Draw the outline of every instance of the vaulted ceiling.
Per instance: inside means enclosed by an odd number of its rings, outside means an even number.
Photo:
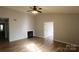
[[[59,13],[72,14],[79,14],[79,6],[37,6],[42,8],[41,12],[42,11],[44,13]],[[6,6],[6,8],[8,8],[13,9],[18,11],[28,13],[25,11],[30,10],[30,6]]]

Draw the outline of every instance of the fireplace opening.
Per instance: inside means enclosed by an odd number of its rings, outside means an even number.
[[[33,31],[28,31],[27,35],[28,33],[28,38],[32,38],[33,36]]]

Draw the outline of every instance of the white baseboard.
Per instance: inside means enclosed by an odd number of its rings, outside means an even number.
[[[53,40],[56,41],[67,44],[79,46],[79,45],[68,42],[63,41],[59,40],[55,40],[57,39]]]
[[[24,39],[29,39],[27,38],[22,38],[22,39],[10,40],[10,42],[12,42]]]

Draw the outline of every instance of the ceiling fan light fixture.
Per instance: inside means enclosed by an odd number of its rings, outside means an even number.
[[[32,14],[38,14],[38,11],[34,10],[30,12],[34,13]]]
[[[41,9],[43,8],[39,8],[36,6],[31,7],[31,10],[26,11],[28,12],[32,12],[30,13],[35,14],[42,13]]]

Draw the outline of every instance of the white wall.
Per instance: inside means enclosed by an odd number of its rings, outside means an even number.
[[[34,22],[33,23],[34,19],[33,15],[28,14],[20,12],[13,10],[1,7],[0,8],[0,17],[7,18],[9,18],[9,32],[10,38],[9,36],[10,41],[13,41],[25,38],[27,38],[27,31],[34,30],[34,26],[33,28]],[[16,19],[16,21],[13,20]]]
[[[35,29],[36,33],[36,36],[43,37],[44,37],[44,32],[43,27],[44,29],[43,24],[46,22],[53,22],[54,24],[54,40],[56,40],[69,43],[74,44],[79,44],[79,15],[77,14],[39,14],[38,16],[37,14],[36,21],[36,25]]]

